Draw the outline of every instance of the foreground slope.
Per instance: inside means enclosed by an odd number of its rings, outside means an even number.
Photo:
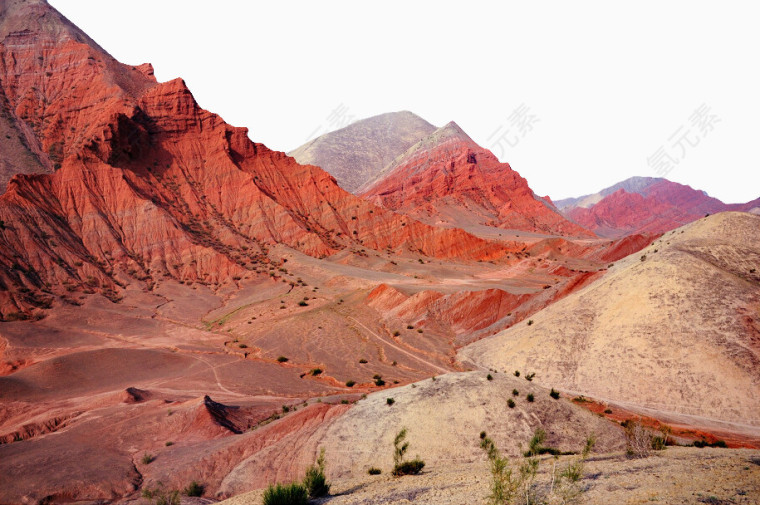
[[[352,193],[367,182],[374,179],[381,170],[398,156],[420,140],[435,131],[436,127],[409,111],[399,111],[380,115],[357,121],[344,128],[324,134],[288,153],[300,163],[319,166],[335,177],[339,185],[344,189]]]
[[[760,217],[745,213],[722,213],[698,221],[663,236],[647,248],[620,261],[600,280],[534,315],[532,320],[464,348],[459,357],[483,366],[509,370],[532,368],[541,383],[598,398],[651,409],[656,412],[678,415],[694,423],[726,422],[757,431],[760,427],[760,251]]]
[[[760,209],[760,199],[744,204],[725,204],[719,200],[691,187],[660,178],[634,177],[591,195],[563,200],[556,203],[566,215],[583,226],[605,237],[620,237],[634,233],[662,233],[691,222],[708,214],[727,211],[750,211]]]
[[[560,235],[587,236],[593,235],[562,216],[552,203],[535,195],[525,180],[506,163],[502,163],[489,151],[479,146],[454,122],[450,122],[413,146],[386,167],[377,178],[359,189],[361,196],[385,208],[402,213],[431,224],[465,227],[476,225]]]

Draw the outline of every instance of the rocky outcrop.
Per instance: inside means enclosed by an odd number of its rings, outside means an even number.
[[[435,131],[436,127],[409,111],[399,111],[380,115],[357,121],[343,128],[322,135],[288,153],[300,163],[319,166],[335,177],[341,188],[354,193],[359,187],[376,178],[379,172],[397,157],[419,141]]]
[[[702,191],[664,179],[640,178],[633,178],[593,195],[564,201],[566,215],[583,226],[604,237],[622,237],[629,234],[638,233],[659,234],[678,227],[710,214],[727,211],[750,211],[757,206],[757,200],[744,204],[726,204]],[[607,190],[618,188],[613,193]]]
[[[456,230],[436,229],[409,218],[383,210],[340,189],[334,178],[315,166],[299,165],[294,159],[249,140],[247,129],[228,126],[220,117],[200,108],[182,79],[157,84],[149,64],[133,67],[119,63],[45,3],[6,1],[0,55],[0,86],[20,131],[27,132],[30,156],[42,167],[55,173],[39,175],[16,174],[0,201],[0,311],[5,319],[29,317],[30,309],[49,307],[58,298],[77,304],[75,293],[99,292],[117,302],[122,288],[136,282],[149,289],[166,278],[216,285],[244,275],[267,274],[269,246],[280,243],[314,256],[325,256],[347,248],[387,249],[444,258],[495,259],[504,254],[501,247]]]
[[[386,167],[376,180],[359,189],[360,195],[378,205],[429,223],[456,226],[482,225],[550,234],[581,236],[592,236],[591,233],[562,216],[552,203],[535,195],[525,180],[506,163],[502,163],[489,151],[480,147],[454,123],[450,122],[409,149]]]

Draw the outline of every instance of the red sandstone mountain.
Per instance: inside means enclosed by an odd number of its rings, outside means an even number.
[[[610,237],[620,237],[633,233],[661,233],[678,227],[710,214],[732,210],[751,211],[760,207],[760,199],[744,204],[725,204],[719,200],[691,187],[662,179],[635,177],[593,195],[556,202],[570,218],[601,236]]]
[[[352,193],[369,181],[375,179],[380,171],[409,148],[435,131],[436,127],[409,111],[400,111],[380,115],[357,121],[344,128],[324,134],[288,153],[300,163],[319,166],[335,177],[341,187]]]
[[[98,292],[117,300],[121,288],[136,281],[150,287],[165,278],[215,284],[252,270],[265,276],[269,245],[281,243],[313,256],[329,255],[345,248],[409,251],[435,257],[480,259],[500,257],[503,248],[457,230],[437,229],[379,208],[340,189],[334,178],[317,167],[299,165],[294,159],[249,140],[246,129],[229,126],[220,117],[200,108],[181,79],[158,84],[149,64],[133,67],[115,60],[44,1],[5,0],[0,5],[3,15],[0,36],[0,91],[6,101],[5,116],[22,138],[0,138],[4,154],[8,148],[25,156],[31,169],[17,171],[56,171],[52,174],[32,175],[17,173],[0,199],[0,312],[6,316],[35,307],[47,307],[67,291]]]
[[[562,235],[589,236],[589,232],[561,215],[551,202],[535,195],[525,180],[506,163],[502,163],[489,151],[480,147],[454,122],[450,122],[410,148],[385,168],[378,178],[359,189],[361,196],[379,205],[429,223],[456,226],[484,225],[501,228]]]

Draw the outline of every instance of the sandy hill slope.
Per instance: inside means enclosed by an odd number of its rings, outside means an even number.
[[[743,204],[726,204],[702,191],[661,178],[633,177],[594,194],[558,201],[557,205],[568,217],[601,236],[608,237],[620,237],[633,233],[661,233],[696,220],[708,214],[729,211],[751,211],[759,206],[758,200]]]
[[[529,368],[537,372],[536,380],[541,383],[599,398],[691,418],[692,423],[726,422],[760,431],[760,263],[760,217],[745,213],[721,213],[695,222],[666,234],[647,248],[616,263],[602,279],[536,314],[528,321],[464,348],[459,357],[486,367],[511,370]]]
[[[502,163],[489,151],[480,147],[454,122],[450,122],[413,146],[384,168],[377,178],[359,189],[361,196],[379,205],[429,223],[463,227],[478,225],[560,235],[591,236],[591,233],[562,216],[551,202],[535,195],[526,181],[506,163]]]
[[[371,466],[388,473],[393,465],[393,438],[404,427],[408,428],[409,458],[420,455],[429,470],[454,464],[480,462],[483,458],[479,437],[480,431],[486,431],[507,454],[519,455],[536,429],[542,427],[547,433],[547,445],[566,451],[576,451],[582,448],[586,437],[592,433],[598,437],[598,452],[619,450],[625,446],[621,428],[614,423],[594,415],[564,398],[557,400],[550,397],[548,390],[524,379],[501,373],[493,373],[490,381],[485,372],[469,372],[444,375],[391,390],[372,394],[307,438],[286,437],[241,463],[229,473],[220,486],[220,493],[234,494],[264,486],[267,482],[287,480],[314,460],[321,446],[325,448],[332,478],[362,477]],[[516,402],[514,409],[507,407],[508,398]],[[532,392],[536,400],[529,402],[525,397]],[[513,396],[512,389],[517,389],[520,396]],[[389,406],[387,398],[393,398],[394,403]]]
[[[182,79],[157,83],[150,65],[130,66],[117,62],[44,2],[4,2],[3,26],[7,32],[0,44],[0,87],[7,101],[0,129],[12,119],[31,150],[26,159],[56,172],[39,175],[16,174],[0,202],[0,314],[26,318],[33,307],[48,308],[61,294],[96,291],[116,301],[125,286],[138,281],[149,287],[168,278],[216,285],[269,263],[268,250],[274,244],[284,244],[318,258],[352,247],[419,252],[424,255],[486,259],[500,256],[502,248],[459,231],[436,229],[377,207],[342,190],[328,173],[249,140],[246,129],[229,126],[218,116],[200,108]],[[17,166],[19,137],[0,138],[3,155],[10,145],[9,164]]]
[[[368,181],[373,180],[380,171],[400,154],[423,138],[435,131],[436,127],[409,111],[400,111],[375,116],[358,121],[344,128],[324,134],[288,153],[300,163],[319,166],[334,176],[341,187],[350,192],[354,192]]]

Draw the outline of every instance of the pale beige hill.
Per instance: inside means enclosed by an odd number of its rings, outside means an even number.
[[[319,166],[334,176],[341,187],[349,192],[353,192],[369,180],[373,180],[380,171],[397,157],[423,138],[435,131],[436,127],[408,110],[383,114],[358,121],[344,128],[323,135],[287,153],[300,163]]]
[[[684,448],[670,448],[647,459],[630,459],[619,453],[591,457],[585,466],[585,474],[580,483],[583,493],[578,502],[590,505],[627,505],[653,503],[676,505],[709,504],[718,505],[756,505],[760,500],[760,451]],[[489,473],[484,455],[481,461],[427,470],[417,476],[394,478],[388,475],[367,476],[332,481],[331,497],[321,503],[336,505],[414,504],[421,505],[463,505],[484,504],[489,493]],[[546,457],[541,461],[535,489],[545,497],[551,485],[552,458]],[[226,499],[221,505],[260,505],[261,501],[261,490]],[[563,466],[571,457],[561,457],[557,466]],[[560,503],[555,495],[549,503]]]
[[[645,407],[684,422],[707,426],[716,421],[734,423],[737,430],[760,432],[760,217],[744,213],[723,213],[700,220],[666,234],[645,249],[616,263],[600,281],[596,282],[534,315],[532,319],[467,347],[460,352],[460,358],[487,368],[533,370],[539,383],[634,407]]]
[[[393,467],[393,438],[404,427],[408,428],[409,457],[421,456],[430,472],[454,464],[478,462],[483,458],[479,437],[480,431],[486,431],[505,452],[518,455],[537,428],[542,427],[547,433],[547,445],[566,451],[581,450],[587,435],[596,434],[598,451],[620,450],[624,445],[622,430],[617,424],[595,415],[564,398],[556,400],[550,397],[548,390],[524,379],[501,373],[492,373],[492,380],[488,380],[486,371],[448,374],[398,388],[374,393],[356,403],[348,412],[306,437],[296,435],[284,438],[242,462],[227,475],[220,488],[220,492],[232,495],[253,489],[252,483],[294,480],[316,457],[319,447],[325,447],[331,478],[348,478],[366,476],[369,467],[379,467],[387,474]],[[509,408],[506,402],[514,398],[515,408]],[[528,393],[534,393],[534,403],[527,400]],[[388,405],[387,398],[393,398],[394,404]],[[513,389],[519,390],[519,396],[513,396]]]

